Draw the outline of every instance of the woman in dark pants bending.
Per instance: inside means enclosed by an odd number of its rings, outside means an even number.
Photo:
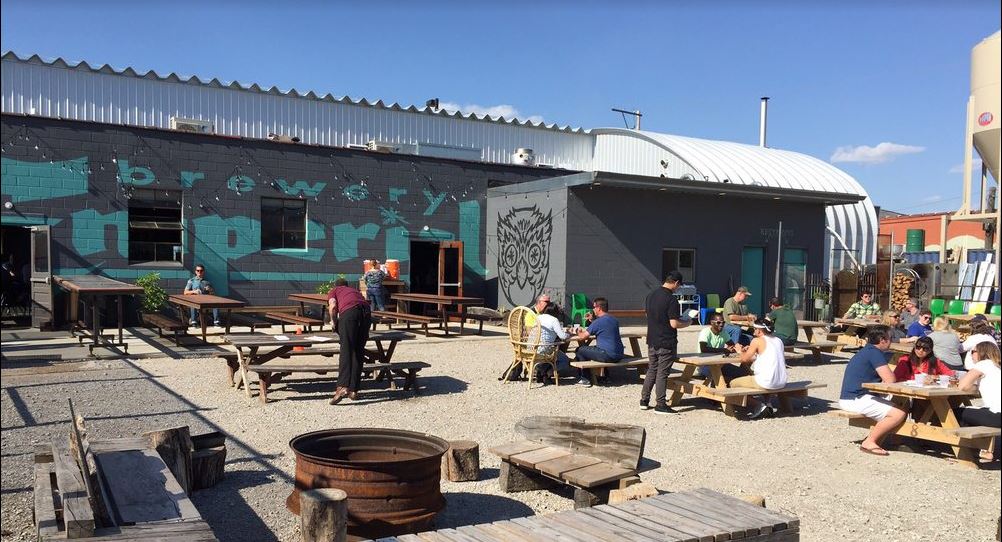
[[[339,368],[336,392],[329,403],[334,406],[346,397],[352,400],[356,399],[361,380],[364,357],[364,348],[368,338],[368,331],[371,324],[371,313],[368,303],[360,292],[348,286],[345,278],[340,278],[335,281],[335,286],[329,293],[329,311],[340,339]]]

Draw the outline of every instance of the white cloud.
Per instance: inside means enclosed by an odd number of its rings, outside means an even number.
[[[923,198],[922,202],[927,203],[932,203],[941,201],[944,199],[942,195],[933,195]]]
[[[839,163],[843,162],[854,163],[875,164],[888,162],[900,155],[919,153],[924,151],[926,147],[899,144],[887,142],[883,142],[873,147],[863,145],[838,147],[829,160],[833,163]]]
[[[982,165],[982,163],[980,159],[975,158],[972,162],[972,171],[977,172],[980,176],[980,172]],[[948,173],[953,174],[959,174],[963,173],[963,163],[955,165],[949,169]]]
[[[473,113],[482,116],[486,115],[496,120],[497,118],[502,117],[508,120],[516,118],[523,121],[530,121],[534,123],[543,123],[543,117],[538,115],[523,116],[521,112],[512,105],[504,104],[489,106],[483,106],[476,104],[471,104],[461,105],[451,102],[441,102],[440,108],[450,112],[462,111],[465,114]]]

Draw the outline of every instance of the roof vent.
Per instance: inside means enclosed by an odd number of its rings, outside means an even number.
[[[209,121],[179,117],[172,117],[170,119],[170,129],[179,131],[202,134],[214,134],[214,124]]]
[[[512,154],[512,162],[517,165],[530,166],[535,165],[535,157],[533,149],[525,148],[519,148]]]
[[[366,145],[367,149],[371,151],[386,153],[391,153],[398,152],[398,147],[392,143],[382,142],[374,140],[369,140]]]

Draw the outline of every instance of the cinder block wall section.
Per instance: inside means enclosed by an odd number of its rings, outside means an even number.
[[[313,291],[317,284],[342,273],[352,280],[359,276],[364,258],[399,259],[403,276],[409,274],[409,240],[463,240],[467,292],[482,295],[487,268],[485,234],[486,186],[521,182],[568,173],[559,170],[489,164],[220,137],[50,119],[2,115],[2,194],[14,209],[3,209],[2,225],[50,224],[52,228],[53,273],[71,275],[97,272],[129,282],[150,271],[160,272],[169,291],[180,292],[195,263],[203,263],[218,293],[257,304],[283,304],[290,292]],[[135,192],[150,189],[181,200],[183,231],[181,261],[129,265],[129,207]],[[264,197],[307,202],[306,249],[261,250],[262,201]]]

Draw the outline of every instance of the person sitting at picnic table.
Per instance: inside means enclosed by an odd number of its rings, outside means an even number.
[[[884,311],[881,324],[888,326],[889,330],[889,336],[892,343],[908,343],[916,341],[917,337],[908,337],[905,329],[900,324],[901,315],[896,311],[892,310]]]
[[[188,280],[183,291],[183,295],[212,295],[214,290],[210,282],[205,277],[205,269],[203,265],[197,264],[194,270],[195,275]],[[190,315],[189,326],[195,326],[199,323],[196,317],[196,310],[190,307]],[[219,308],[212,309],[213,317],[213,325],[220,326]]]
[[[974,367],[973,352],[974,348],[979,344],[983,342],[989,342],[997,345],[998,341],[994,333],[994,328],[983,315],[977,315],[970,321],[970,333],[967,339],[965,339],[961,346],[962,351],[966,352],[964,360],[964,369],[969,370]]]
[[[366,286],[366,293],[370,306],[371,310],[385,311],[386,297],[386,291],[383,282],[388,274],[381,268],[378,260],[374,259],[370,261],[371,268],[363,274],[363,279]]]
[[[719,313],[713,313],[707,326],[702,329],[698,337],[699,348],[701,353],[718,353],[726,356],[737,352],[735,344],[727,334],[723,332],[724,322],[723,316]],[[723,377],[728,384],[735,378],[749,375],[749,370],[742,365],[727,364],[720,366]],[[709,378],[711,374],[709,366],[699,366],[698,373],[705,378]]]
[[[358,290],[349,287],[346,279],[338,278],[328,295],[329,314],[331,315],[333,327],[337,329],[340,345],[337,387],[328,404],[336,405],[346,397],[354,401],[361,386],[361,378],[364,361],[364,350],[368,337],[368,331],[371,324],[371,311],[367,301]]]
[[[594,336],[596,344],[578,347],[575,353],[576,361],[586,361],[615,362],[620,360],[624,354],[624,349],[620,333],[620,325],[616,318],[608,314],[608,301],[604,298],[598,297],[593,300],[593,308],[591,322],[587,327],[580,330],[577,335],[579,340],[584,341]],[[580,374],[578,383],[587,386],[592,386],[589,376],[589,369],[582,369]]]
[[[563,311],[556,303],[548,302],[535,319],[540,327],[540,345],[537,350],[539,354],[549,355],[556,351],[557,371],[556,378],[559,378],[561,371],[570,371],[570,361],[566,353],[559,349],[560,342],[567,340],[570,336],[563,326],[560,320]],[[537,380],[546,385],[552,372],[552,367],[548,365],[541,365],[538,370]]]
[[[866,291],[861,293],[859,301],[853,303],[843,316],[843,318],[848,319],[862,318],[865,319],[879,319],[881,311],[878,303],[872,301],[873,297],[872,292]]]
[[[752,294],[746,286],[740,286],[732,297],[728,298],[723,304],[722,313],[725,321],[724,332],[730,336],[732,341],[736,344],[749,345],[752,339],[742,332],[742,328],[740,324],[749,324],[755,321],[756,315],[750,313],[745,301]]]
[[[905,329],[906,329],[920,317],[920,310],[917,301],[914,299],[908,299],[905,304],[905,306],[901,313],[900,325]]]
[[[1000,362],[1002,358],[998,344],[992,342],[982,342],[973,347],[972,354],[974,365],[959,381],[958,388],[967,392],[979,391],[984,405],[983,407],[957,407],[956,414],[958,419],[962,426],[985,426],[997,428],[1002,428],[1002,372],[1000,372]],[[1000,455],[999,437],[995,437],[993,457],[982,451],[982,459],[996,460]]]
[[[748,347],[737,346],[742,364],[751,362],[751,375],[735,378],[728,385],[733,388],[758,388],[766,391],[781,389],[786,386],[788,379],[786,367],[783,341],[774,335],[774,323],[767,318],[760,318],[753,323],[755,336]],[[753,397],[748,398],[750,408],[749,419],[756,419],[764,415],[771,416],[775,413],[769,403],[770,394],[764,394],[760,401]]]
[[[933,317],[932,312],[927,309],[921,311],[919,319],[908,327],[907,332],[907,337],[919,337],[927,335],[933,331],[931,324]]]
[[[783,341],[784,346],[792,346],[796,344],[799,331],[796,314],[790,309],[784,306],[783,300],[778,297],[774,297],[769,301],[770,312],[767,316],[774,324],[775,330],[774,335]]]
[[[863,383],[895,383],[895,376],[888,366],[885,355],[890,343],[887,326],[878,325],[868,328],[865,335],[867,344],[850,359],[845,370],[840,393],[839,408],[846,411],[863,415],[877,422],[870,429],[868,436],[860,443],[860,451],[882,457],[890,454],[879,445],[884,436],[892,432],[903,423],[907,413],[883,396],[875,396],[863,387]]]
[[[900,357],[894,369],[894,374],[896,382],[902,382],[913,380],[915,374],[938,375],[954,376],[955,372],[934,354],[934,341],[929,337],[922,337],[917,339],[911,352]]]
[[[957,333],[952,330],[949,319],[943,316],[935,318],[932,325],[933,331],[926,336],[934,342],[934,353],[937,358],[953,370],[964,370],[964,363],[961,355],[962,351],[962,347],[960,339]]]

